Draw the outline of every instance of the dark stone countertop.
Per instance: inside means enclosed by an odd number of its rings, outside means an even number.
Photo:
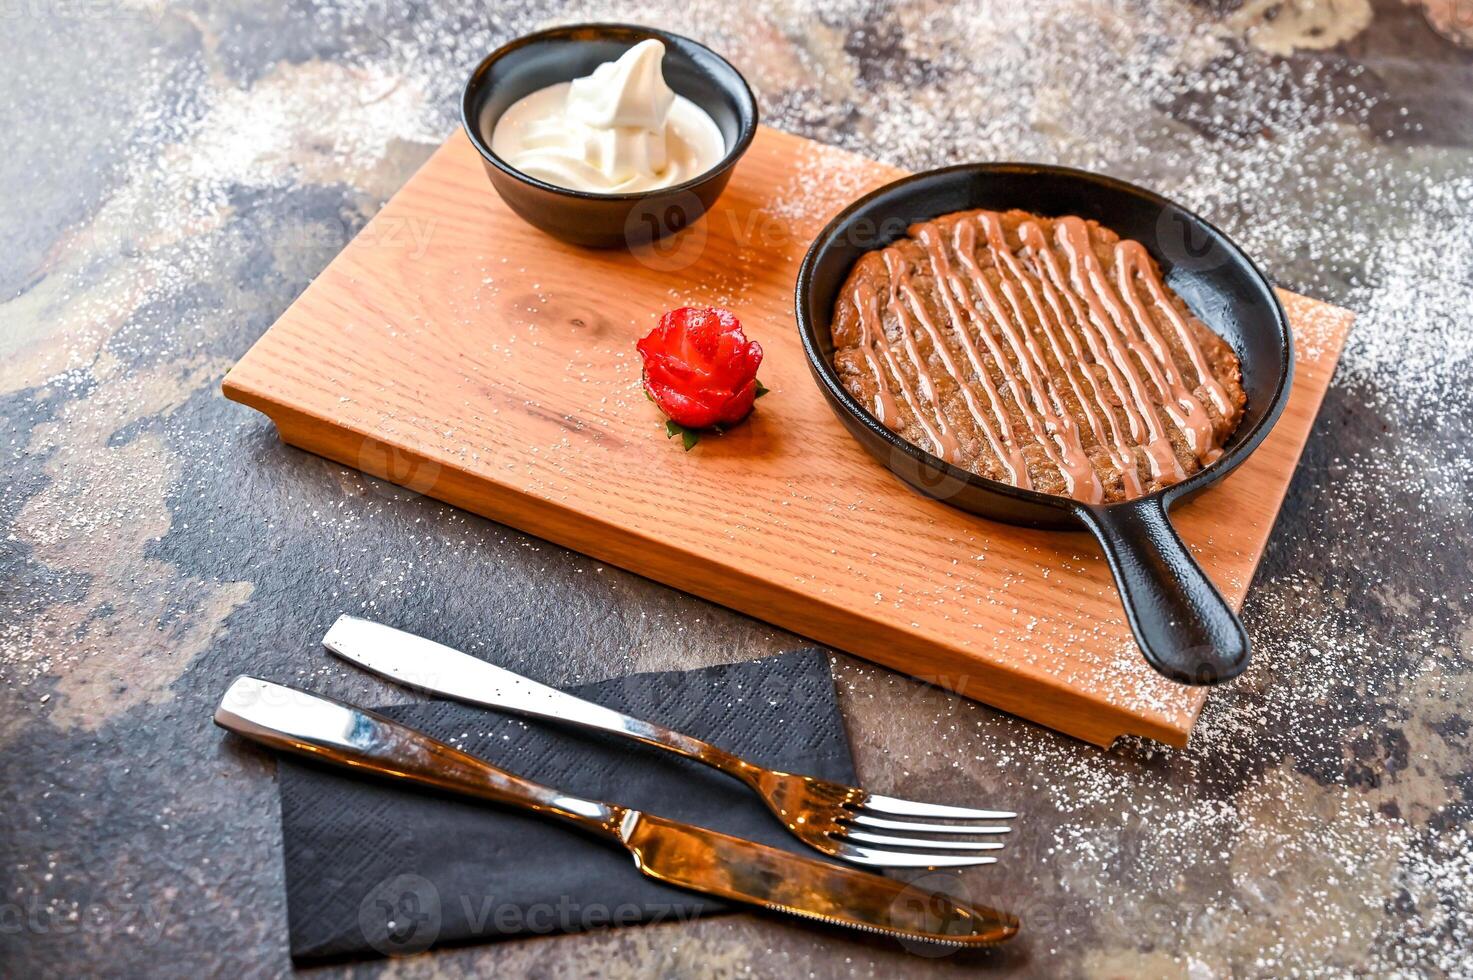
[[[552,21],[625,18],[661,24],[712,43],[749,74],[769,122],[912,168],[970,159],[1042,159],[1099,169],[1161,189],[1226,227],[1281,284],[1356,309],[1359,319],[1244,611],[1260,654],[1247,676],[1212,697],[1188,750],[1130,742],[1105,753],[841,655],[833,667],[861,771],[871,787],[923,798],[996,801],[1026,814],[1005,863],[961,875],[954,887],[1020,911],[1029,928],[1012,946],[984,956],[918,956],[889,944],[750,915],[457,949],[345,969],[399,975],[859,975],[1194,976],[1374,973],[1459,974],[1473,957],[1469,722],[1473,693],[1470,489],[1473,272],[1473,53],[1434,33],[1413,0],[1308,0],[1109,5],[781,0],[759,3],[400,5],[372,0],[193,1],[63,0],[3,5],[0,316],[0,975],[274,975],[288,972],[278,816],[270,757],[222,736],[207,719],[229,677],[249,671],[365,702],[386,700],[384,687],[321,656],[314,641],[342,610],[373,615],[561,683],[752,657],[798,644],[794,636],[282,446],[266,419],[221,399],[221,376],[452,128],[463,74],[492,45]],[[1472,30],[1466,4],[1435,0],[1451,27]]]

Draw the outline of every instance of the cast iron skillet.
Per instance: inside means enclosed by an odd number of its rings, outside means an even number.
[[[811,369],[837,415],[862,445],[906,482],[928,496],[991,519],[1034,527],[1087,529],[1099,540],[1116,580],[1131,627],[1148,662],[1165,676],[1187,684],[1216,684],[1240,674],[1250,658],[1249,641],[1239,620],[1184,546],[1167,519],[1168,508],[1208,487],[1239,465],[1263,441],[1287,402],[1293,367],[1292,342],[1286,317],[1267,279],[1238,247],[1207,221],[1152,192],[1103,176],[1057,166],[1002,163],[953,166],[900,179],[858,200],[830,222],[808,250],[797,279],[795,313]],[[886,428],[844,388],[834,368],[830,323],[835,297],[858,257],[902,237],[910,223],[970,208],[1021,209],[1051,216],[1071,214],[1094,219],[1123,236],[1140,241],[1160,264],[1167,282],[1202,320],[1231,344],[1241,362],[1247,401],[1245,415],[1219,459],[1185,481],[1139,499],[1110,505],[1090,505],[982,478],[940,460]]]

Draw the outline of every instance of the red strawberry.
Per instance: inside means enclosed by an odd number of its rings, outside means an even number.
[[[643,387],[669,419],[686,429],[700,429],[737,423],[749,414],[760,386],[755,377],[763,356],[760,344],[746,339],[739,320],[724,308],[686,308],[670,311],[662,317],[659,325],[636,345],[644,361]]]

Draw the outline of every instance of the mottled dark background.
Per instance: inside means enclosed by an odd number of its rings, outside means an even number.
[[[0,243],[0,699],[0,975],[275,975],[289,971],[276,795],[269,757],[222,736],[207,719],[228,678],[243,670],[368,702],[399,696],[323,657],[315,641],[342,610],[376,616],[561,683],[748,658],[796,644],[791,635],[279,445],[267,420],[220,398],[221,376],[455,125],[454,100],[467,69],[497,42],[558,20],[623,19],[663,25],[713,44],[748,74],[770,123],[913,168],[971,159],[1043,159],[1108,171],[1178,197],[1237,236],[1280,284],[1354,308],[1360,317],[1244,611],[1260,653],[1248,675],[1212,698],[1187,751],[1130,742],[1105,753],[839,655],[834,669],[861,772],[874,789],[1016,807],[1026,817],[1005,863],[964,874],[950,886],[1019,911],[1030,927],[1014,945],[987,956],[933,956],[755,915],[546,938],[357,965],[353,972],[416,975],[894,976],[899,973],[1211,977],[1353,972],[1469,975],[1470,840],[1473,533],[1469,532],[1473,359],[1473,53],[1434,31],[1411,0],[1318,0],[1139,4],[816,0],[398,5],[370,0],[0,1]],[[1445,31],[1473,33],[1469,0],[1437,0]]]

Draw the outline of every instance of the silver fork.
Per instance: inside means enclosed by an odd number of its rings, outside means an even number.
[[[832,781],[763,768],[711,744],[651,722],[642,721],[547,686],[425,638],[370,621],[345,615],[340,617],[322,640],[325,647],[336,655],[392,682],[473,704],[625,736],[700,761],[742,781],[756,793],[791,833],[820,852],[858,864],[886,867],[958,867],[994,863],[997,859],[985,853],[1003,848],[1002,842],[961,838],[1007,834],[1015,813],[909,801],[877,794]],[[939,835],[940,840],[916,835]]]

